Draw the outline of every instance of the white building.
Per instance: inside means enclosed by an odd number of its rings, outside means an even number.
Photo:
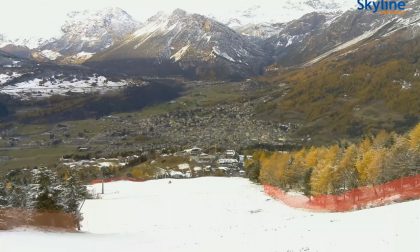
[[[182,163],[184,164],[179,164],[178,167],[179,170],[182,171],[186,171],[190,170],[190,167],[188,163]]]
[[[225,155],[228,157],[234,157],[236,155],[236,151],[234,150],[226,150]]]

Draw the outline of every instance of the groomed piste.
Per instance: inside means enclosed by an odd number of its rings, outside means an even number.
[[[330,213],[312,212],[293,208],[273,199],[264,193],[264,188],[241,178],[223,178],[208,177],[199,179],[181,180],[159,180],[143,182],[120,181],[105,183],[105,195],[100,199],[86,201],[82,209],[84,216],[82,233],[59,233],[36,231],[32,229],[7,231],[0,233],[0,245],[1,251],[25,252],[40,249],[45,252],[54,251],[102,251],[106,252],[125,251],[353,251],[419,251],[420,217],[420,201],[413,201],[346,213]],[[101,184],[94,184],[90,188],[100,193]]]

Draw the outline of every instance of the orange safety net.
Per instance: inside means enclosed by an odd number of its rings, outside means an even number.
[[[78,220],[76,216],[72,214],[58,211],[38,211],[25,209],[15,208],[9,208],[5,209],[0,209],[0,230],[8,230],[21,227],[25,227],[29,226],[44,229],[52,230],[56,229],[66,231],[76,231],[78,224]]]
[[[354,210],[377,206],[388,204],[394,202],[420,198],[420,175],[415,176],[406,177],[391,181],[384,184],[357,188],[340,195],[322,195],[312,196],[311,198],[301,195],[292,195],[285,192],[277,187],[269,185],[264,185],[264,189],[265,193],[278,200],[282,201],[287,205],[296,208],[301,208],[313,210],[324,211],[341,212]]]

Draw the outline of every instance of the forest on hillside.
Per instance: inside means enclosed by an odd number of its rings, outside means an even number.
[[[83,219],[80,210],[81,205],[86,198],[90,197],[86,188],[80,180],[76,171],[72,170],[65,171],[64,176],[58,176],[53,170],[43,167],[31,169],[30,176],[23,177],[20,181],[0,180],[0,230],[5,229],[22,226],[40,226],[70,228],[76,227],[80,229],[80,221]]]
[[[250,179],[266,184],[274,185],[286,190],[293,190],[303,192],[306,196],[325,194],[339,194],[361,186],[367,186],[379,184],[403,177],[417,175],[420,171],[420,123],[405,135],[383,131],[372,137],[366,137],[358,143],[345,146],[334,145],[328,146],[305,148],[292,152],[276,152],[256,151],[253,155],[253,159],[247,160],[246,167],[247,174]]]

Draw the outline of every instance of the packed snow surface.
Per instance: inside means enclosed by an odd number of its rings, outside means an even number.
[[[59,233],[22,230],[11,231],[0,233],[0,251],[24,252],[29,251],[99,251],[103,252],[130,251],[282,251],[420,251],[420,201],[414,201],[348,213],[317,213],[291,208],[266,196],[261,187],[241,178],[208,178],[180,180],[159,180],[140,183],[132,182],[114,182],[105,184],[105,195],[100,199],[86,201],[82,210],[84,214],[83,233]],[[91,186],[96,192],[100,192],[100,184]]]
[[[10,72],[8,73],[0,73],[0,85],[2,85],[8,82],[9,81],[10,81],[21,76],[23,74],[21,74],[14,72]]]
[[[83,80],[74,76],[72,80],[66,81],[59,76],[52,76],[51,78],[45,79],[36,78],[10,85],[4,85],[0,89],[0,93],[8,94],[15,97],[25,100],[33,98],[42,98],[49,97],[53,95],[65,95],[69,93],[81,93],[104,92],[124,87],[130,84],[126,81],[112,82],[105,77],[95,75]],[[4,75],[0,75],[0,84],[3,84],[10,80],[20,76],[16,74],[9,76]]]
[[[47,58],[51,60],[55,60],[61,56],[61,54],[57,52],[50,50],[43,50],[42,52],[41,50],[41,55],[42,55]]]

